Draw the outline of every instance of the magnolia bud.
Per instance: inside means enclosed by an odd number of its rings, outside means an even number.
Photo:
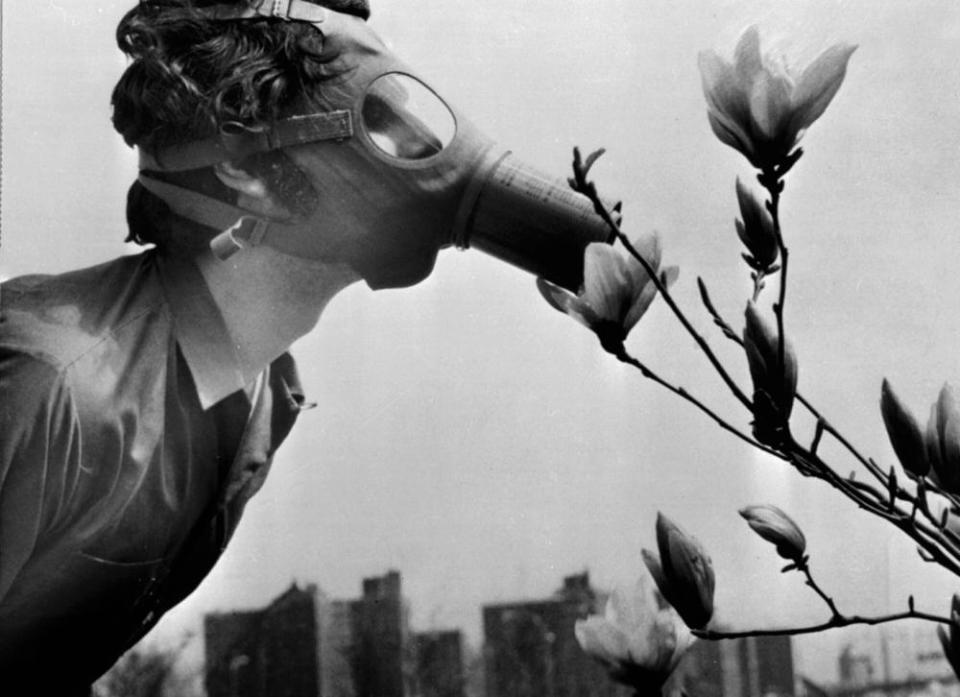
[[[956,676],[960,678],[960,596],[954,594],[951,604],[951,621],[949,627],[949,633],[942,624],[938,625],[937,630],[938,636],[945,656],[949,662]]]
[[[945,490],[951,493],[960,493],[960,413],[952,389],[946,383],[941,390],[937,402],[933,405],[925,436],[927,457],[932,468],[931,478]]]
[[[888,381],[884,379],[882,384],[881,405],[881,414],[892,446],[900,463],[908,475],[920,478],[926,476],[930,468],[930,464],[927,458],[923,435],[915,418],[900,401],[892,389]]]
[[[791,518],[776,506],[765,504],[751,506],[741,509],[739,513],[759,536],[775,545],[780,556],[797,564],[802,564],[804,560],[806,540],[804,534]]]
[[[741,220],[735,220],[735,226],[739,237],[750,253],[744,257],[748,264],[756,270],[769,273],[779,254],[779,249],[772,217],[760,202],[742,184],[738,178],[736,182],[736,192],[741,216]]]
[[[715,580],[711,561],[699,541],[686,533],[661,513],[658,513],[656,527],[659,556],[648,550],[642,550],[643,558],[661,593],[674,608],[689,627],[696,629],[705,627],[712,617]]]
[[[782,366],[778,330],[763,319],[754,303],[749,301],[745,314],[744,345],[754,389],[753,409],[754,413],[754,432],[759,441],[777,447],[783,439],[783,432],[787,431],[789,418],[796,393],[797,375],[797,364],[795,355],[789,342],[784,341]]]

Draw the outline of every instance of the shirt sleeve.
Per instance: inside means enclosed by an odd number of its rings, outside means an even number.
[[[80,471],[79,424],[73,402],[59,369],[39,359],[18,353],[0,354],[0,604],[35,552],[45,542],[44,537],[55,525],[58,511]]]

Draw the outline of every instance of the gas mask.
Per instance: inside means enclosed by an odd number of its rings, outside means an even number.
[[[408,286],[429,275],[439,249],[448,246],[478,249],[574,291],[581,285],[583,250],[590,241],[612,242],[612,232],[601,220],[586,197],[572,191],[565,182],[541,174],[493,142],[441,98],[386,48],[362,19],[302,0],[261,0],[251,6],[216,5],[202,9],[212,17],[229,21],[264,16],[311,23],[321,33],[329,78],[319,85],[309,112],[255,128],[226,123],[215,137],[140,154],[141,184],[182,217],[221,231],[210,243],[215,254],[223,259],[242,247],[262,244],[303,259],[348,262],[372,288]],[[275,220],[149,176],[150,171],[172,172],[196,169],[280,148],[309,178],[320,199],[314,211],[297,219]]]

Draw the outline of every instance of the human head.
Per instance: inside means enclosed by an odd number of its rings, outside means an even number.
[[[171,10],[147,18],[153,29],[170,19],[179,23],[157,72],[161,94],[146,96],[162,102],[163,80],[188,89],[188,97],[210,104],[199,112],[186,112],[174,103],[174,113],[205,129],[216,127],[207,137],[176,131],[173,142],[160,133],[128,138],[140,146],[141,184],[179,216],[219,231],[209,244],[221,260],[245,247],[262,245],[307,260],[347,263],[374,288],[412,285],[429,275],[440,247],[475,247],[570,289],[581,282],[583,249],[589,242],[612,239],[612,231],[596,214],[591,200],[570,190],[565,181],[545,175],[523,163],[476,128],[395,55],[356,13],[340,12],[312,0],[248,0],[244,3],[221,3]],[[302,37],[285,42],[295,63],[301,52],[309,54],[295,80],[275,78],[280,66],[251,63],[227,70],[212,94],[197,88],[191,75],[200,63],[200,76],[210,82],[204,61],[210,54],[224,68],[221,37],[205,35],[226,26],[265,22],[299,24],[317,40],[317,46]],[[258,152],[280,174],[290,175],[273,183],[269,177],[249,177],[250,155]],[[201,171],[212,167],[218,181],[247,196],[232,206],[217,194],[215,183]],[[159,52],[153,37],[135,42],[122,35],[120,41],[151,60]],[[294,193],[293,206],[264,197],[271,188]],[[262,103],[266,93],[268,109],[242,111],[247,101]],[[285,160],[294,161],[313,189],[300,181]],[[224,113],[222,98],[228,97],[235,108]],[[268,89],[257,85],[265,76],[274,81]],[[281,106],[285,97],[293,107],[287,114]]]
[[[286,115],[330,78],[324,65],[322,36],[309,24],[265,19],[239,22],[215,21],[200,11],[206,6],[227,4],[232,0],[142,0],[121,19],[116,32],[117,45],[132,61],[112,92],[113,123],[128,145],[151,150],[201,139],[217,132],[221,124],[232,122],[251,124],[269,122]],[[131,240],[144,244],[153,243],[171,253],[192,253],[206,248],[216,231],[182,219],[176,229],[169,226],[170,209],[136,182],[127,196]],[[280,150],[252,155],[237,165],[264,180],[280,203],[294,214],[306,214],[315,203],[318,193]],[[238,192],[222,183],[209,166],[194,171],[156,175],[226,202],[235,202]],[[314,0],[318,4],[365,19],[370,15],[366,0]]]

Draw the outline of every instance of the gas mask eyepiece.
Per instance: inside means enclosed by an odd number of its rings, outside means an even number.
[[[278,5],[289,19],[311,22],[324,36],[325,51],[331,54],[339,76],[317,87],[316,112],[280,120],[261,129],[230,129],[207,139],[152,153],[141,152],[141,170],[175,171],[207,166],[243,155],[280,148],[306,173],[320,200],[313,214],[297,221],[272,220],[141,174],[142,185],[167,202],[175,213],[225,232],[214,240],[213,248],[220,257],[241,246],[263,243],[285,253],[310,259],[347,261],[373,288],[412,285],[430,273],[437,251],[444,246],[473,247],[574,291],[582,282],[583,251],[590,242],[612,242],[614,232],[597,215],[587,197],[572,191],[565,182],[542,174],[499,147],[391,53],[362,20],[303,0],[265,1],[232,12],[231,20],[275,15]],[[256,225],[237,225],[238,220],[256,219]],[[224,19],[225,6],[217,6],[217,19]]]

